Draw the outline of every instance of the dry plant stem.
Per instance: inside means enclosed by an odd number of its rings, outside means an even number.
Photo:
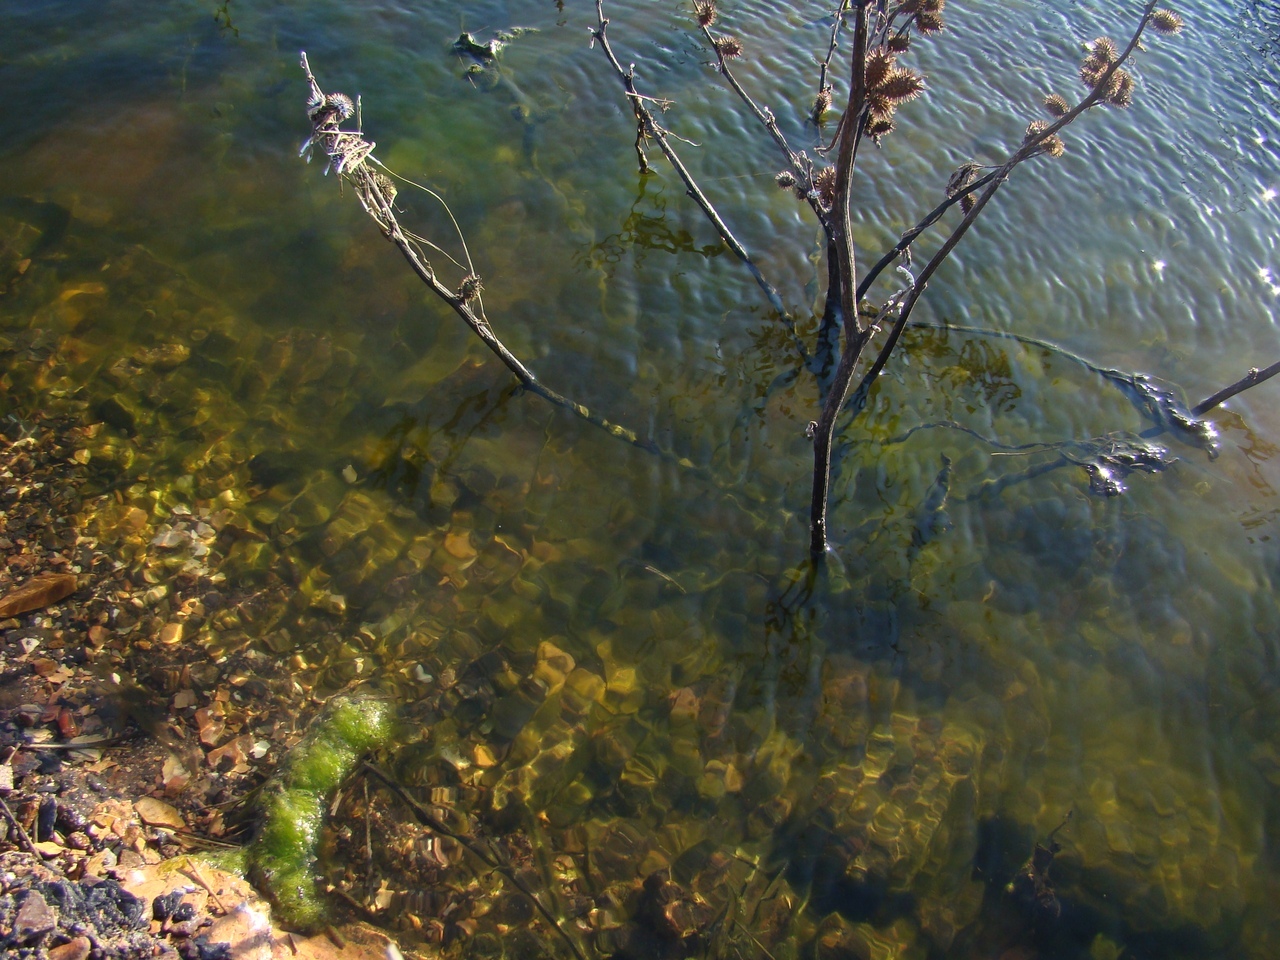
[[[882,371],[897,344],[915,306],[933,275],[952,252],[1016,166],[1041,152],[1041,144],[1102,100],[1112,75],[1127,61],[1138,44],[1156,5],[1156,0],[1147,0],[1138,26],[1126,47],[1104,73],[1089,94],[1074,108],[1034,136],[1026,139],[1003,164],[986,179],[986,187],[972,207],[917,276],[902,303],[897,320],[874,362],[861,381],[856,392],[855,413],[863,408],[871,386]],[[815,431],[815,464],[811,505],[811,560],[819,563],[826,554],[827,497],[831,468],[831,447],[836,418],[848,397],[855,362],[847,363],[851,342],[859,353],[871,335],[865,332],[860,342],[846,336],[845,352]],[[841,204],[840,179],[851,167],[843,162],[850,118],[858,115],[847,110],[841,125],[841,145],[837,176],[837,202]],[[861,86],[862,66],[857,57],[859,41],[865,46],[865,0],[859,0],[858,12],[864,39],[855,41],[853,69],[854,88]],[[832,225],[848,228],[847,194],[839,211],[844,223]],[[842,290],[841,303],[847,330],[850,326],[846,295]],[[891,255],[896,256],[920,234],[916,232],[904,245],[900,242]],[[850,273],[847,280],[850,298],[855,288]],[[846,273],[842,264],[841,283],[846,283]],[[937,222],[932,213],[923,223]],[[837,242],[837,250],[844,256],[843,245]]]
[[[1158,0],[1149,0],[1136,30],[1125,48],[1091,91],[1076,107],[1047,127],[1037,136],[1027,139],[991,176],[987,186],[973,206],[944,242],[917,277],[902,305],[898,318],[879,354],[859,385],[857,395],[860,407],[864,404],[870,388],[883,369],[899,340],[912,311],[922,295],[929,280],[967,232],[986,205],[999,190],[1015,167],[1039,153],[1041,144],[1102,100],[1112,74],[1126,62],[1138,44]]]
[[[400,226],[390,201],[378,184],[368,159],[373,144],[364,144],[368,149],[356,160],[339,171],[339,175],[352,183],[360,203],[422,281],[457,314],[518,379],[524,388],[553,404],[563,408],[631,445],[650,452],[660,452],[653,443],[641,439],[632,431],[611,422],[541,383],[507,347],[493,331],[477,299],[474,309],[468,299],[443,284]],[[324,99],[304,52],[300,60],[315,98]]]
[[[499,872],[526,897],[569,947],[577,960],[587,960],[581,948],[560,922],[541,901],[525,880],[508,864],[498,857],[494,851],[470,836],[453,831],[410,795],[391,776],[372,764],[365,761],[363,768],[365,772],[377,778],[411,810],[419,822],[434,832],[457,841],[487,866]]]
[[[827,77],[831,61],[838,46],[840,32],[844,24],[844,15],[848,10],[850,0],[841,0],[840,6],[835,12],[827,54],[820,64],[818,88],[818,95],[827,87]]]
[[[941,203],[917,224],[907,231],[903,233],[897,244],[872,266],[860,283],[857,292],[858,301],[866,296],[871,286],[879,276],[901,256],[923,232],[940,220],[943,215],[964,197],[979,191],[995,178],[996,173],[992,172],[977,180]]]
[[[1199,418],[1226,400],[1275,376],[1280,373],[1280,361],[1262,370],[1252,369],[1243,378],[1215,393],[1190,409],[1192,416]]]
[[[610,21],[603,14],[603,0],[596,0],[598,24],[591,32],[622,82],[629,102],[645,133],[658,144],[662,152],[685,184],[687,194],[697,203],[731,251],[747,267],[774,309],[784,320],[795,338],[794,324],[777,290],[768,282],[745,248],[736,238],[702,191],[671,145],[665,131],[655,120],[651,112],[646,108],[634,82],[634,69],[624,69],[614,53],[606,35],[606,29]],[[796,340],[797,346],[803,351],[802,345]]]
[[[810,517],[810,558],[816,565],[825,557],[827,542],[826,534],[832,446],[837,415],[844,405],[856,365],[871,334],[860,322],[856,307],[856,265],[849,205],[850,188],[857,147],[865,126],[865,62],[867,46],[867,10],[870,0],[858,0],[855,15],[853,51],[851,57],[851,88],[841,127],[833,210],[824,225],[828,235],[830,252],[835,256],[839,286],[840,315],[843,326],[842,351],[833,382],[827,392],[819,419],[813,429],[814,461]]]
[[[43,859],[35,846],[26,830],[16,818],[6,802],[0,797],[0,809],[3,813],[5,818],[16,832],[19,839],[28,852],[35,856],[39,862],[43,863]]]

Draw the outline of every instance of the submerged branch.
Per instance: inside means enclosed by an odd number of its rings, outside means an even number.
[[[416,800],[392,777],[371,763],[365,762],[361,769],[381,782],[411,810],[417,820],[432,831],[458,842],[487,866],[498,872],[525,896],[567,945],[577,960],[586,960],[584,952],[557,917],[545,906],[528,883],[493,847],[485,845],[472,836],[454,831],[432,814],[431,810]]]
[[[325,94],[317,84],[304,51],[300,60],[310,87],[309,114],[313,129],[301,152],[321,151],[329,159],[328,167],[353,187],[360,204],[425,285],[452,309],[519,380],[523,388],[568,411],[626,443],[649,452],[660,452],[653,442],[640,438],[636,433],[602,417],[540,382],[493,331],[482,306],[480,279],[471,268],[455,291],[441,282],[415,242],[418,238],[401,228],[393,204],[397,191],[389,177],[373,168],[378,162],[372,155],[375,144],[364,139],[361,131],[343,131],[339,124],[351,116],[352,101],[342,94]],[[445,208],[461,239],[460,227],[445,203]],[[463,239],[463,256],[470,268],[471,260]],[[427,190],[443,204],[437,193]]]
[[[606,34],[606,29],[610,22],[603,14],[603,0],[596,0],[597,26],[590,29],[594,42],[598,41],[603,52],[624,86],[627,99],[640,125],[642,134],[654,140],[685,185],[687,194],[700,208],[734,255],[746,266],[774,309],[787,326],[796,348],[807,363],[807,352],[797,334],[794,321],[777,290],[764,276],[746,249],[735,236],[698,185],[669,142],[668,133],[656,120],[644,104],[647,98],[640,94],[635,85],[634,66],[625,70],[614,52]],[[637,150],[642,156],[641,172],[647,169],[641,150],[642,137],[638,136]]]
[[[1260,384],[1280,373],[1280,361],[1262,370],[1255,368],[1251,369],[1244,377],[1219,391],[1192,407],[1190,413],[1195,417],[1199,417],[1213,409],[1228,399],[1252,387]]]

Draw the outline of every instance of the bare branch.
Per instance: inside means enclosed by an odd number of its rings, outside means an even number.
[[[634,432],[611,422],[541,383],[492,330],[479,298],[480,280],[472,267],[455,291],[440,281],[415,244],[416,236],[408,233],[401,227],[392,204],[396,192],[386,175],[374,170],[373,143],[365,140],[361,134],[340,130],[340,122],[351,115],[350,99],[340,94],[326,95],[317,84],[304,51],[300,58],[310,87],[309,114],[313,127],[312,135],[303,147],[304,154],[319,148],[329,159],[328,169],[332,169],[352,187],[361,205],[422,281],[457,314],[518,379],[524,388],[632,445],[651,452],[660,452],[651,441],[643,440]],[[464,253],[467,263],[471,264],[469,253]]]
[[[731,251],[747,267],[774,309],[787,325],[796,348],[807,361],[807,354],[796,333],[795,325],[778,292],[766,279],[745,248],[737,239],[698,185],[669,142],[667,134],[644,105],[644,98],[635,87],[634,68],[624,69],[613,51],[606,34],[609,21],[603,14],[603,0],[596,0],[597,26],[590,30],[624,86],[627,97],[644,132],[658,143],[660,149],[685,184],[687,194],[697,203]]]
[[[1265,382],[1280,373],[1280,361],[1262,370],[1255,368],[1251,369],[1243,378],[1220,390],[1193,407],[1190,412],[1195,417],[1200,417],[1230,398],[1246,390]]]

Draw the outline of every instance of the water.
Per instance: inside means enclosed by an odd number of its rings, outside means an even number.
[[[1262,385],[1220,411],[1221,457],[1165,437],[1178,463],[1113,500],[1091,496],[1083,469],[946,428],[910,429],[945,419],[1011,446],[1149,427],[1122,392],[1056,353],[993,337],[914,329],[845,441],[832,501],[833,573],[811,588],[794,579],[806,548],[812,378],[775,381],[798,366],[784,330],[655,151],[653,176],[639,177],[617,82],[588,41],[589,6],[544,3],[227,5],[231,29],[205,3],[6,4],[0,76],[12,120],[3,153],[0,343],[7,405],[80,406],[115,423],[94,453],[103,481],[160,518],[176,503],[223,508],[257,534],[214,552],[231,584],[266,585],[283,599],[251,623],[211,617],[190,624],[195,659],[248,645],[291,659],[300,682],[324,695],[365,679],[395,694],[414,724],[391,764],[415,787],[445,790],[491,834],[528,837],[546,853],[536,879],[596,953],[770,956],[1273,956],[1279,947],[1280,709],[1276,691],[1276,387]],[[1068,131],[1066,156],[1026,165],[931,285],[918,318],[1043,337],[1106,366],[1152,373],[1196,399],[1277,356],[1277,11],[1264,3],[1198,4],[1183,9],[1187,32],[1148,44],[1130,111],[1097,111]],[[1044,92],[1080,95],[1074,69],[1085,39],[1124,32],[1135,11],[1098,3],[949,4],[947,33],[912,52],[932,88],[865,163],[854,193],[856,241],[872,259],[936,201],[956,164],[997,159],[1017,142]],[[644,91],[676,102],[664,116],[688,165],[811,336],[822,290],[817,229],[794,198],[773,186],[777,154],[710,71],[681,8],[612,3],[610,36]],[[416,279],[336,181],[296,158],[305,132],[301,48],[326,89],[363,95],[363,124],[385,164],[443,194],[468,237],[495,329],[546,383],[658,444],[666,458],[629,447],[526,394]],[[812,148],[810,53],[826,44],[822,5],[741,3],[723,17],[749,51],[737,73],[799,147]],[[521,955],[552,941],[541,922],[471,906],[470,928],[441,924],[448,953]],[[1005,887],[1070,811],[1051,872],[1061,914],[1039,912]],[[377,865],[413,937],[435,929],[404,858]],[[449,50],[461,29],[481,36],[529,26],[478,76]],[[403,220],[437,243],[453,242],[438,205],[406,189]],[[919,514],[946,454],[952,464],[947,527]],[[640,881],[661,869],[677,884],[660,923]],[[465,889],[464,868],[412,862],[445,889]],[[176,366],[146,351],[189,349]]]

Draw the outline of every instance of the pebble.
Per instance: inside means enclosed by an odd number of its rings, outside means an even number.
[[[49,948],[48,953],[49,960],[86,960],[90,953],[91,943],[87,937],[80,936],[60,946]]]
[[[18,911],[14,923],[14,939],[23,944],[36,944],[55,928],[57,919],[39,891],[29,890]]]

